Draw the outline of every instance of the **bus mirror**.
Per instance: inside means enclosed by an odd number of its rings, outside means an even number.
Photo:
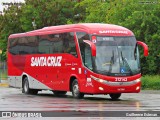
[[[92,56],[96,56],[96,47],[94,43],[88,40],[83,40],[83,42],[87,43],[91,48],[91,52]]]
[[[144,56],[147,57],[148,55],[148,47],[144,42],[138,41],[137,40],[137,44],[143,47],[144,51]]]

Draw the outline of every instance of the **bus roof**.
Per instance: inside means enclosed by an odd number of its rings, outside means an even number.
[[[10,35],[9,38],[13,38],[17,37],[28,36],[38,35],[49,34],[59,33],[66,32],[81,31],[86,32],[90,34],[100,35],[115,36],[134,36],[134,34],[128,29],[124,27],[116,25],[110,24],[94,23],[82,23],[80,24],[73,24],[63,25],[55,26],[45,27],[41,29],[36,30],[27,32],[25,33],[19,33]]]

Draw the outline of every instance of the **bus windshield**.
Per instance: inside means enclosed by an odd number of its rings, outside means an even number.
[[[138,48],[137,46],[135,37],[111,37],[97,36],[95,44],[96,45],[97,53],[95,58],[94,59],[93,64],[94,62],[95,71],[98,73],[110,76],[127,76],[134,75],[140,73],[140,69],[139,54]]]

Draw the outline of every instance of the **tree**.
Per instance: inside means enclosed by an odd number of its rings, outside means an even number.
[[[73,18],[74,15],[73,10],[75,3],[76,2],[72,2],[69,0],[45,0],[26,0],[24,5],[23,3],[22,7],[13,5],[6,10],[2,11],[4,12],[4,14],[0,16],[0,29],[1,27],[0,32],[1,36],[0,37],[0,48],[3,50],[2,57],[4,61],[6,59],[6,55],[7,41],[10,34],[25,32],[30,31],[34,29],[32,24],[35,20],[36,28],[37,29],[48,26],[57,25],[66,24],[69,19]]]
[[[70,0],[51,0],[26,0],[26,5],[22,7],[22,12],[23,16],[20,20],[23,24],[22,28],[24,29],[22,30],[28,31],[33,30],[32,22],[35,21],[35,23],[37,27],[37,29],[42,28],[47,26],[51,26],[56,25],[66,24],[69,19],[73,18],[74,14],[73,13],[73,9],[75,2],[71,2]]]
[[[75,14],[78,15],[79,19],[77,22],[84,22],[97,23],[101,23],[105,22],[105,18],[108,5],[108,2],[104,2],[103,0],[103,2],[99,0],[82,0],[81,2],[76,4],[74,10],[75,8]]]
[[[160,33],[160,17],[159,19],[160,14],[159,12],[160,8],[159,4],[149,3],[151,4],[145,4],[145,2],[143,3],[138,0],[122,0],[124,1],[115,0],[115,1],[110,3],[110,7],[107,11],[106,21],[107,23],[118,24],[126,27],[133,31],[137,39],[145,42],[149,47],[149,56],[146,58],[142,56],[141,58],[142,64],[142,70],[144,74],[153,74],[160,73],[160,67],[159,69],[160,63],[160,49],[159,45],[160,43],[159,39]]]
[[[4,12],[3,16],[2,14],[0,18],[1,23],[0,28],[1,28],[0,33],[1,34],[0,39],[0,49],[2,49],[2,60],[5,60],[6,58],[6,52],[7,44],[8,36],[11,34],[15,33],[22,32],[21,24],[19,20],[19,19],[21,15],[21,13],[20,15],[21,11],[18,6],[12,6],[10,7],[6,10],[2,11]]]

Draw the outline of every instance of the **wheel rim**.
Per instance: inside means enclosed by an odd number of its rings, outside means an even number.
[[[73,87],[73,92],[76,97],[79,93],[79,89],[78,84],[75,84]]]

